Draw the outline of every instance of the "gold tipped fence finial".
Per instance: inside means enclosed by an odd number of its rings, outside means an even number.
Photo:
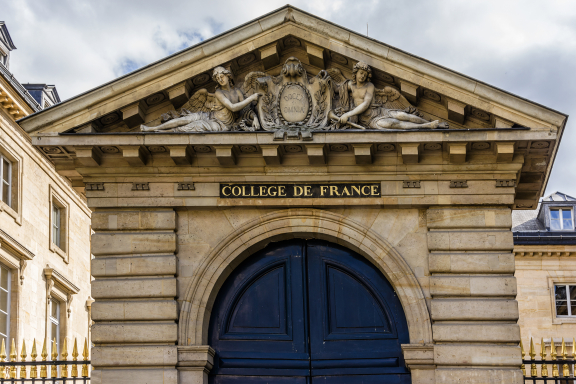
[[[548,375],[548,373],[547,364],[545,363],[547,355],[546,350],[545,344],[543,338],[541,340],[541,358],[542,362],[541,367],[541,377],[547,377]]]
[[[529,353],[530,357],[533,362],[531,365],[531,375],[532,377],[536,377],[537,375],[537,371],[536,364],[534,363],[536,355],[534,345],[533,340],[534,339],[530,338],[530,346]]]
[[[0,351],[0,361],[5,363],[7,355],[6,354],[5,339],[2,339],[2,345]],[[8,378],[10,378],[6,376],[6,371],[4,370],[3,369],[0,373],[0,377],[4,379]]]
[[[45,362],[48,356],[46,344],[47,341],[45,337],[41,354],[42,361]],[[43,378],[47,378],[47,366],[45,365],[41,365],[40,373],[40,377]]]
[[[524,360],[525,355],[525,351],[524,350],[522,340],[520,340],[521,355],[521,359]],[[523,362],[521,365],[521,369],[523,373],[524,376],[526,376],[525,364]]]
[[[58,356],[56,338],[54,338],[52,344],[52,350],[51,357],[52,361],[56,361],[58,360]],[[56,365],[52,365],[51,368],[51,377],[55,379],[58,375],[58,366]]]
[[[79,355],[78,353],[77,344],[77,338],[74,339],[74,344],[72,354],[73,361],[76,362]],[[78,368],[77,364],[73,363],[72,366],[71,373],[71,377],[73,378],[77,378],[78,376]]]
[[[63,342],[62,347],[61,353],[62,361],[66,362],[67,360],[68,355],[67,348],[67,338],[65,337]],[[61,368],[61,377],[66,378],[68,377],[68,366],[64,363]]]
[[[33,344],[31,355],[32,362],[35,362],[37,357],[36,342],[35,338],[34,337]],[[38,377],[37,368],[35,364],[31,365],[30,378],[36,378]]]
[[[86,361],[88,360],[89,356],[88,347],[87,338],[85,338],[85,342],[83,352],[83,360]],[[82,367],[82,377],[88,377],[88,366],[87,364],[83,364]]]
[[[557,353],[553,338],[551,338],[551,356],[553,361],[557,360]],[[559,373],[558,366],[557,364],[553,364],[552,367],[552,376],[555,377],[559,377]]]
[[[563,360],[567,360],[567,352],[565,342],[563,337],[562,340],[562,347],[561,351],[562,357]],[[564,363],[562,367],[562,376],[565,377],[569,377],[569,371],[568,364]]]
[[[16,362],[17,356],[15,341],[13,337],[11,344],[10,358],[10,362]],[[17,374],[17,370],[16,365],[14,365],[10,367],[10,377],[11,379],[15,379]]]
[[[25,342],[23,339],[22,344],[22,348],[20,356],[21,360],[21,362],[25,362],[26,360],[27,355]],[[20,369],[20,378],[27,378],[27,373],[26,366],[24,365],[22,365]]]

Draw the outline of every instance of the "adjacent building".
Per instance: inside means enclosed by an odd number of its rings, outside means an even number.
[[[542,199],[535,210],[514,211],[512,215],[513,221],[514,249],[518,290],[517,298],[520,312],[519,323],[525,346],[532,337],[539,352],[542,339],[547,347],[552,337],[559,347],[563,337],[567,345],[571,346],[576,333],[576,234],[574,218],[576,198],[561,192],[555,192]]]
[[[69,179],[61,175],[46,153],[32,145],[30,136],[17,124],[17,120],[61,102],[54,86],[40,84],[30,84],[22,86],[9,70],[10,56],[15,47],[4,21],[0,23],[0,276],[0,338],[9,341],[14,339],[18,349],[25,340],[29,354],[33,339],[37,341],[37,348],[41,348],[44,339],[55,340],[59,353],[64,339],[68,338],[68,347],[76,337],[83,346],[84,338],[89,337],[90,308],[90,221],[91,213],[84,197],[73,188]],[[49,153],[56,154],[63,151],[56,148]]]

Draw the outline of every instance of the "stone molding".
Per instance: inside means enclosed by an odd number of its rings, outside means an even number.
[[[248,222],[230,234],[215,247],[198,268],[184,294],[179,321],[179,345],[199,345],[207,343],[209,311],[219,289],[231,271],[231,265],[236,265],[254,252],[265,247],[269,242],[287,238],[295,238],[302,235],[334,241],[355,251],[367,258],[383,272],[398,294],[406,315],[411,341],[415,343],[432,343],[432,335],[430,317],[423,292],[415,275],[403,257],[386,240],[370,229],[342,215],[314,209],[290,209],[270,213]]]
[[[437,367],[434,363],[434,344],[402,344],[401,347],[404,355],[404,359],[407,367],[411,370],[416,369],[434,369]]]
[[[178,358],[178,364],[177,366],[178,370],[186,370],[199,371],[201,370],[208,374],[212,368],[214,363],[215,351],[214,349],[207,345],[198,345],[194,346],[177,346]]]
[[[71,304],[73,299],[73,295],[77,294],[80,290],[77,286],[72,283],[59,272],[48,266],[44,269],[44,274],[46,278],[47,289],[46,294],[47,301],[49,302],[53,294],[60,297],[61,300],[65,302],[67,314],[69,318],[71,314]],[[54,290],[56,286],[57,290]]]

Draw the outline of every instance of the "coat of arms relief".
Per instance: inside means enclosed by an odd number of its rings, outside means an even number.
[[[362,62],[356,63],[353,69],[353,79],[348,79],[337,69],[322,70],[314,77],[309,76],[299,59],[290,56],[283,65],[280,75],[272,76],[263,72],[250,72],[245,78],[241,86],[237,86],[230,71],[222,67],[215,67],[212,77],[218,84],[213,94],[204,89],[198,91],[177,111],[171,111],[162,115],[160,126],[141,126],[141,131],[204,132],[218,132],[239,130],[250,131],[273,131],[276,139],[283,139],[286,135],[310,140],[313,130],[380,129],[448,128],[448,123],[427,120],[393,87],[376,88],[371,81],[372,71],[370,66]]]

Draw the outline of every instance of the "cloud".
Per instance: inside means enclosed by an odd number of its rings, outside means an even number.
[[[572,73],[576,59],[576,3],[570,0],[552,0],[540,2],[490,0],[478,1],[442,0],[381,1],[373,0],[296,0],[292,5],[365,35],[367,23],[371,37],[508,91],[569,114],[576,114],[576,78]],[[63,99],[71,97],[260,16],[284,5],[283,1],[233,1],[229,0],[199,1],[164,0],[114,1],[65,0],[50,2],[36,0],[0,0],[0,9],[18,49],[12,53],[10,69],[21,82],[43,82],[55,84]],[[547,191],[561,190],[570,194],[576,193],[576,167],[572,167],[571,146],[576,143],[576,135],[569,121]]]

